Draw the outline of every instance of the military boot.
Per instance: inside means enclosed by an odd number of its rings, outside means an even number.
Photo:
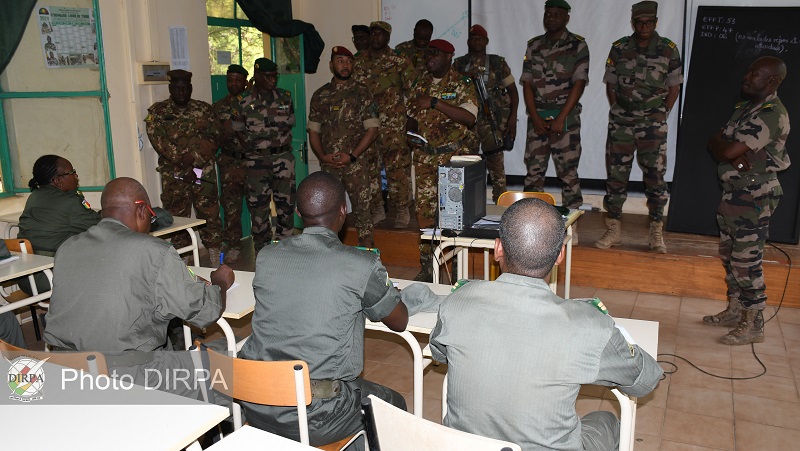
[[[373,225],[374,224],[376,224],[386,219],[386,215],[382,204],[378,207],[374,208],[372,212],[371,211]]]
[[[760,343],[764,341],[764,325],[763,314],[761,310],[743,309],[741,319],[737,327],[721,338],[721,343],[729,345],[743,345],[753,343]]]
[[[612,246],[622,244],[621,235],[621,220],[605,217],[605,221],[607,228],[607,230],[599,240],[595,242],[595,248],[606,249]]]
[[[396,220],[393,226],[396,229],[402,229],[406,228],[409,224],[410,220],[410,215],[408,207],[404,207],[397,210]]]
[[[656,253],[660,253],[665,254],[667,251],[666,246],[663,239],[663,235],[662,231],[663,227],[663,221],[653,221],[650,223],[649,238],[649,243],[650,251]]]
[[[425,255],[420,257],[421,266],[422,266],[420,271],[414,279],[414,281],[425,282],[432,282],[433,276],[433,264],[431,255]]]
[[[219,268],[220,264],[221,264],[220,260],[220,256],[221,250],[218,248],[209,248],[208,251],[210,262],[210,267],[213,268]]]
[[[731,327],[737,325],[741,319],[743,307],[739,299],[730,298],[727,305],[726,309],[718,314],[705,316],[703,318],[703,323],[707,325]]]

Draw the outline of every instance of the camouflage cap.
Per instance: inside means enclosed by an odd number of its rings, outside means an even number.
[[[249,74],[249,73],[245,68],[240,65],[236,64],[232,64],[228,66],[227,73],[236,73],[244,75],[246,78]]]
[[[567,10],[569,13],[571,10],[571,6],[564,0],[547,0],[545,3],[545,8],[554,7],[561,8]]]
[[[478,24],[474,24],[476,25],[473,25],[469,28],[468,35],[474,35],[483,37],[488,39],[488,33],[485,28]]]
[[[392,28],[390,24],[386,22],[382,21],[374,21],[372,22],[371,22],[369,27],[370,29],[374,28],[378,28],[390,34],[391,34],[392,30]]]
[[[254,70],[262,72],[277,72],[277,65],[271,60],[267,58],[262,57],[255,60],[254,66]]]
[[[176,70],[172,70],[167,73],[168,80],[171,82],[184,81],[191,82],[192,73],[185,70],[178,69]]]
[[[347,56],[352,58],[353,56],[352,52],[350,50],[343,46],[335,46],[332,48],[331,55],[331,59],[332,59],[337,56]]]
[[[353,34],[360,32],[365,33],[369,33],[369,27],[366,25],[352,25],[351,30]]]
[[[453,45],[449,42],[445,40],[441,39],[437,39],[429,41],[428,47],[439,50],[446,53],[454,53],[455,49]]]
[[[654,1],[644,1],[637,3],[632,6],[632,20],[640,17],[656,17],[657,13],[658,3]]]

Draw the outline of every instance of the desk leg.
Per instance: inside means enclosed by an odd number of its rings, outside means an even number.
[[[565,268],[565,277],[564,298],[569,300],[570,296],[571,270],[572,256],[572,242],[573,228],[571,224],[567,229],[568,242],[566,247]]]
[[[483,253],[484,255],[484,280],[489,280],[491,279],[490,268],[490,253],[489,249],[484,249]]]
[[[185,230],[189,233],[192,245],[193,259],[194,265],[199,266],[199,257],[197,237],[193,229],[190,227]]]
[[[421,418],[423,417],[423,369],[427,366],[423,360],[423,352],[418,342],[411,332],[407,331],[399,332],[393,331],[387,328],[377,327],[371,327],[367,325],[367,329],[396,334],[405,340],[412,350],[413,358],[413,380],[414,388],[413,399],[414,403],[413,414]],[[429,366],[431,359],[426,359]]]
[[[231,357],[237,357],[237,345],[234,333],[230,326],[224,318],[220,317],[217,321],[217,323],[220,327],[225,335],[227,344],[227,349]]]
[[[442,263],[444,251],[443,243],[441,243],[433,249],[432,273],[432,279],[433,283],[438,283],[440,274],[440,263]]]

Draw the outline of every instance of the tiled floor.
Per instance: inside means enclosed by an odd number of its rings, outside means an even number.
[[[800,440],[800,405],[797,398],[800,387],[800,310],[784,308],[765,328],[766,342],[755,346],[756,353],[767,368],[765,375],[753,380],[727,380],[705,375],[680,359],[661,355],[657,360],[676,364],[661,363],[665,371],[672,371],[649,396],[639,399],[636,425],[635,450],[783,450],[796,449]],[[747,377],[759,374],[761,369],[749,346],[729,347],[717,341],[728,329],[702,325],[702,315],[718,313],[725,305],[712,300],[572,286],[573,297],[600,297],[613,316],[659,321],[660,325],[659,338],[659,353],[675,354],[685,358],[707,371],[725,377]],[[367,331],[364,377],[404,393],[410,410],[412,403],[412,353],[401,340],[390,334]],[[446,365],[426,369],[424,380],[424,417],[433,421],[441,421],[441,387]],[[599,409],[619,412],[617,401],[606,388],[586,385],[579,397],[576,407],[580,415]],[[389,267],[391,277],[412,278],[416,270]],[[769,307],[765,319],[774,314],[774,308]],[[418,336],[421,342],[427,342],[428,336]]]

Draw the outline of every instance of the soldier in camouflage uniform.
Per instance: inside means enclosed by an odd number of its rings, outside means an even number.
[[[353,54],[344,46],[335,46],[332,50],[331,60],[329,66],[334,75],[333,79],[315,92],[311,99],[307,126],[311,148],[319,160],[323,171],[331,173],[343,183],[349,196],[358,236],[358,246],[374,247],[373,226],[370,209],[371,192],[370,185],[370,176],[365,158],[360,157],[377,138],[380,121],[378,117],[377,108],[367,87],[351,78],[353,63]]]
[[[438,167],[448,163],[453,156],[469,153],[469,127],[473,126],[477,117],[477,99],[474,86],[470,78],[462,75],[452,68],[452,59],[455,48],[446,40],[432,40],[429,45],[429,57],[426,64],[427,72],[414,81],[407,105],[409,118],[408,128],[424,137],[429,142],[425,144],[409,141],[415,147],[414,162],[416,189],[416,215],[420,228],[431,228],[436,222],[438,208]],[[419,245],[422,269],[414,280],[431,282],[432,277],[432,249],[429,241]]]
[[[183,70],[168,71],[170,98],[152,105],[145,120],[147,134],[154,149],[160,155],[157,169],[161,175],[162,190],[161,199],[163,207],[174,216],[190,217],[193,205],[198,218],[207,220],[205,226],[199,230],[203,244],[209,251],[212,267],[219,266],[219,254],[222,241],[214,157],[222,137],[222,128],[210,104],[192,98],[191,72]],[[177,249],[189,245],[189,238],[182,233],[172,237],[172,243]],[[203,173],[198,180],[193,169],[198,167]]]
[[[237,96],[244,91],[249,73],[242,66],[235,64],[229,66],[227,72],[227,86],[229,94],[215,103],[213,109],[223,125],[224,134],[220,153],[217,160],[222,187],[221,192],[221,202],[225,218],[223,238],[226,244],[225,251],[225,263],[231,263],[237,261],[241,252],[242,227],[241,223],[242,205],[246,190],[245,152],[242,143],[232,129],[231,122],[233,106],[238,103]]]
[[[399,54],[408,58],[419,74],[424,73],[427,59],[426,52],[433,33],[433,25],[428,19],[421,19],[415,25],[413,32],[413,39],[399,44],[395,47],[395,51]]]
[[[487,55],[488,34],[484,27],[476,24],[469,28],[468,47],[468,54],[455,59],[453,64],[456,71],[472,78],[482,77],[489,97],[490,108],[497,129],[493,132],[491,123],[483,109],[479,110],[476,126],[470,132],[473,140],[469,148],[475,152],[482,148],[492,186],[492,196],[495,203],[501,194],[506,191],[506,177],[504,167],[504,137],[514,140],[516,136],[517,108],[519,101],[518,91],[511,70],[503,57],[498,55]]]
[[[789,115],[776,92],[786,75],[786,65],[776,57],[762,57],[753,62],[744,77],[741,92],[748,100],[738,104],[728,124],[711,138],[708,147],[715,159],[719,161],[718,174],[723,192],[717,212],[717,220],[720,230],[719,254],[726,272],[728,307],[722,312],[702,318],[705,324],[723,326],[738,326],[720,339],[723,344],[737,345],[764,342],[763,328],[764,321],[762,312],[766,304],[765,283],[762,270],[763,249],[768,235],[770,218],[783,192],[776,173],[789,167],[790,161],[785,145],[790,129]]]
[[[385,168],[388,184],[390,208],[396,210],[397,217],[394,227],[405,228],[409,222],[409,210],[411,195],[411,152],[406,144],[405,133],[406,113],[404,103],[404,95],[415,76],[415,71],[410,61],[390,49],[388,45],[392,26],[382,20],[370,23],[370,51],[361,52],[355,62],[354,78],[369,89],[378,108],[381,124],[379,137],[366,155],[374,165],[370,175],[372,186],[372,204],[371,209],[374,223],[385,219],[381,187],[380,164]]]
[[[667,253],[662,233],[663,225],[663,211],[668,199],[668,188],[664,178],[666,172],[667,132],[667,118],[678,96],[683,81],[681,60],[676,44],[655,32],[657,21],[657,2],[645,1],[632,5],[633,35],[622,38],[614,43],[610,51],[603,80],[610,105],[608,132],[606,145],[607,193],[604,199],[607,230],[594,246],[602,249],[621,244],[621,221],[622,207],[627,197],[627,187],[635,150],[638,154],[636,159],[642,169],[650,220],[649,245],[651,252]]]
[[[369,27],[365,25],[352,25],[351,30],[353,36],[352,41],[356,49],[356,56],[363,51],[368,51],[370,44],[370,34]]]
[[[525,158],[527,173],[523,190],[542,192],[551,154],[557,175],[562,185],[562,205],[569,208],[579,208],[583,203],[578,168],[582,149],[580,134],[581,126],[580,115],[582,107],[579,101],[588,82],[589,50],[584,38],[567,30],[571,8],[565,0],[548,0],[545,4],[543,23],[546,33],[529,40],[523,63],[523,73],[520,79],[523,85],[523,94],[529,114]]]
[[[295,123],[294,109],[290,92],[277,87],[277,64],[266,58],[258,58],[254,65],[254,86],[237,97],[239,101],[233,110],[232,125],[235,131],[242,132],[246,150],[246,175],[248,190],[248,204],[252,220],[252,234],[256,253],[272,239],[270,216],[270,198],[274,201],[277,215],[275,239],[287,238],[293,234],[296,185],[295,180],[295,161],[292,152],[292,127]]]

